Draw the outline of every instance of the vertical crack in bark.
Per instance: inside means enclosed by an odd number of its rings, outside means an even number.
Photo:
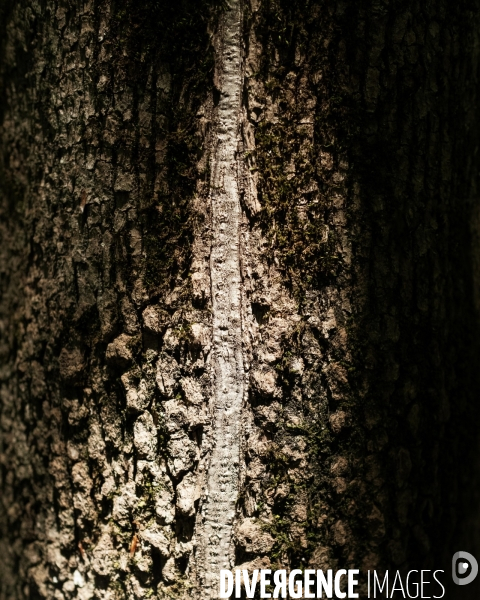
[[[233,557],[232,530],[238,491],[242,402],[245,390],[242,339],[242,305],[240,259],[240,235],[241,213],[238,178],[237,157],[239,138],[242,81],[241,46],[241,0],[230,0],[230,9],[225,12],[222,18],[217,56],[217,67],[220,78],[220,98],[217,111],[212,158],[211,191],[213,234],[210,260],[213,320],[213,359],[214,379],[212,408],[213,424],[213,444],[207,480],[208,495],[203,505],[204,525],[200,543],[203,547],[203,568],[204,590],[210,596],[217,594],[219,569],[229,568]]]

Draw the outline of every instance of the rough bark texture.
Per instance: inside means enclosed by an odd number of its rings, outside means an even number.
[[[143,2],[2,2],[0,72],[0,286],[0,476],[0,599],[215,598],[216,572],[224,566],[399,569],[446,568],[455,550],[478,552],[478,404],[479,216],[477,193],[479,2],[233,0],[229,5],[201,0]],[[458,597],[479,597],[473,584]]]

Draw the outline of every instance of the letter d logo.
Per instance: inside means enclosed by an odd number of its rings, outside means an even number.
[[[459,551],[454,554],[452,561],[452,573],[453,581],[458,585],[467,585],[474,581],[478,573],[478,564],[476,559],[468,552]],[[467,575],[464,578],[463,575]]]

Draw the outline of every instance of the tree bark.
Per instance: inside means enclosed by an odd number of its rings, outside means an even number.
[[[450,580],[451,557],[458,549],[479,555],[479,390],[480,226],[478,188],[479,3],[475,0],[435,1],[230,0],[17,2],[0,0],[0,76],[0,357],[0,600],[44,599],[216,598],[220,568],[361,568],[361,597],[366,597],[366,570],[445,569],[445,585]],[[478,581],[464,589],[450,584],[448,598],[478,598]]]

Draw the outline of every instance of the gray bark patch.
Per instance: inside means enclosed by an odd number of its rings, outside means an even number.
[[[200,546],[198,568],[205,592],[210,596],[217,590],[219,569],[231,568],[233,557],[232,531],[238,494],[241,424],[241,416],[245,385],[245,378],[242,339],[242,309],[240,251],[241,210],[239,192],[237,155],[239,140],[242,80],[241,36],[241,4],[239,0],[231,0],[229,9],[222,17],[217,67],[220,75],[220,98],[217,110],[212,161],[211,196],[213,231],[210,263],[213,319],[213,359],[214,385],[211,406],[213,421],[213,444],[207,477],[207,494],[202,506],[202,519],[199,526],[203,531],[198,537]]]

